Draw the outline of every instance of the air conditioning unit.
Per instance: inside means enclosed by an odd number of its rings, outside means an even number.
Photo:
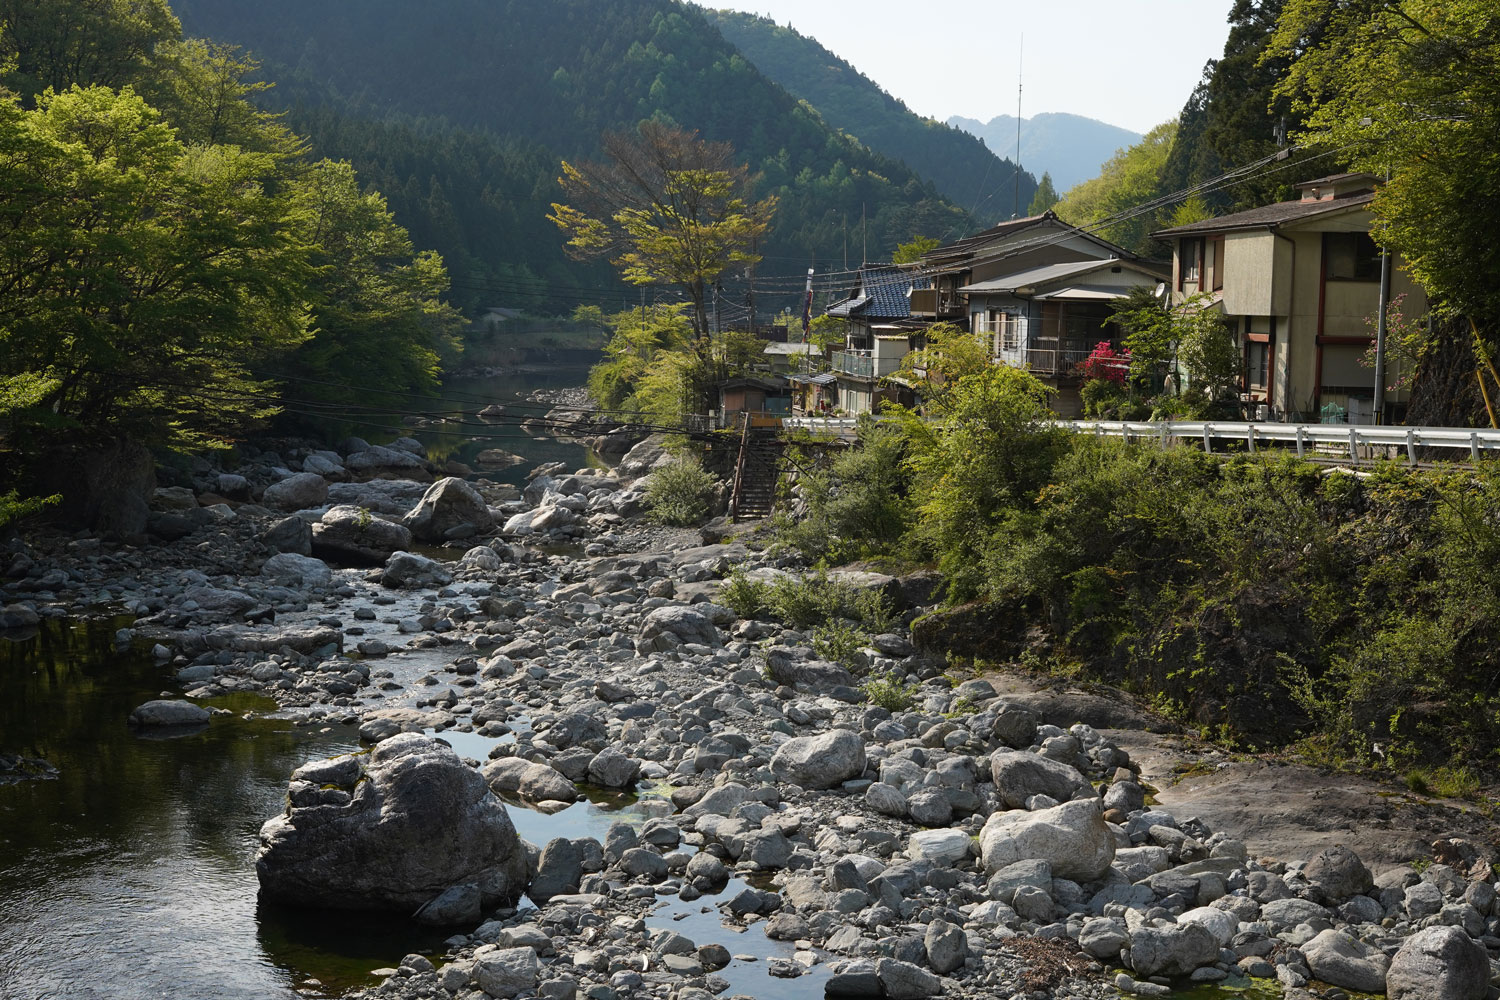
[[[1258,404],[1255,409],[1255,415],[1254,420],[1262,422],[1266,422],[1272,420],[1272,408],[1267,404]]]

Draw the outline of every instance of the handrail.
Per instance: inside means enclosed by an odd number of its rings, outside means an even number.
[[[750,413],[746,412],[742,416],[742,434],[732,489],[729,513],[731,522],[738,520],[738,512],[748,451],[748,445],[751,423]]]

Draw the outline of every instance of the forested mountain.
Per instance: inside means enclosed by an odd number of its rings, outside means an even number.
[[[405,0],[262,0],[180,0],[177,7],[187,33],[247,47],[279,84],[269,97],[281,107],[301,106],[288,121],[311,135],[319,155],[348,158],[389,192],[398,218],[453,262],[455,284],[495,285],[487,303],[540,307],[536,296],[506,292],[539,277],[552,290],[544,305],[565,305],[558,289],[608,284],[598,271],[567,270],[563,279],[549,262],[562,241],[542,221],[550,202],[558,198],[558,161],[595,155],[601,133],[652,118],[698,131],[708,140],[729,140],[759,178],[756,194],[778,197],[776,220],[758,274],[763,290],[777,289],[776,275],[799,276],[810,263],[858,262],[863,215],[869,256],[882,259],[917,234],[951,239],[972,227],[970,217],[913,170],[834,130],[812,109],[766,78],[694,8],[674,0],[441,0],[424,5],[418,18]],[[488,195],[463,176],[470,167],[490,185]],[[478,133],[453,138],[440,123]]]
[[[1141,141],[1142,136],[1129,130],[1079,115],[1064,113],[1044,113],[1021,119],[1021,163],[1034,177],[1049,172],[1058,190],[1063,191],[1096,175],[1102,165],[1119,150]],[[1016,117],[1001,114],[987,122],[956,116],[948,118],[948,124],[978,136],[991,149],[1007,153],[1014,151],[1016,142]]]
[[[796,96],[809,102],[833,127],[845,131],[881,154],[901,160],[933,182],[941,193],[972,212],[985,226],[1010,215],[1016,195],[1015,164],[987,147],[969,132],[917,115],[842,58],[825,48],[818,40],[754,14],[728,10],[705,10],[703,15],[763,73]],[[1018,190],[1022,212],[1035,194],[1036,178],[1023,171]]]

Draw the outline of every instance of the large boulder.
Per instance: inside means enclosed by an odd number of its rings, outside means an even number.
[[[290,552],[281,552],[268,559],[262,566],[261,574],[275,582],[283,585],[304,588],[328,587],[332,581],[332,571],[322,560]]]
[[[153,700],[143,704],[131,712],[128,720],[131,725],[138,727],[175,727],[204,725],[210,720],[211,712],[191,702],[171,700]]]
[[[411,533],[405,526],[374,516],[366,509],[350,505],[339,505],[329,509],[313,527],[312,549],[314,554],[324,558],[378,565],[385,563],[392,553],[408,549],[411,544]]]
[[[310,472],[302,472],[290,476],[265,488],[262,497],[262,505],[273,509],[287,511],[296,511],[320,506],[326,502],[329,490],[328,482],[320,475]]]
[[[666,448],[667,439],[665,434],[653,434],[631,448],[621,460],[616,470],[621,476],[631,478],[645,475],[672,461],[672,455]]]
[[[695,643],[713,647],[721,645],[718,629],[709,617],[690,607],[678,605],[670,605],[654,609],[648,613],[642,623],[639,634],[642,641],[654,649],[668,649],[680,644]]]
[[[472,979],[488,996],[505,1000],[534,989],[540,977],[541,965],[533,947],[505,947],[487,945],[475,950]]]
[[[1061,803],[1073,798],[1077,793],[1092,788],[1087,779],[1073,766],[1032,753],[998,751],[991,757],[991,771],[997,794],[1008,808],[1022,808],[1032,795],[1043,794]]]
[[[425,461],[408,451],[380,446],[371,446],[366,449],[349,455],[345,462],[345,467],[350,471],[369,476],[374,476],[387,473],[408,472],[425,469]]]
[[[381,578],[382,585],[393,588],[433,588],[445,586],[453,580],[452,574],[443,563],[425,556],[409,552],[395,552],[387,560]]]
[[[989,874],[1022,860],[1044,860],[1049,863],[1054,877],[1082,883],[1097,881],[1108,872],[1115,855],[1115,839],[1104,820],[1098,799],[1081,799],[1033,812],[1011,811],[992,813],[980,833],[980,848],[986,870]]]
[[[429,487],[416,507],[402,519],[415,538],[424,541],[439,542],[458,537],[466,537],[488,531],[495,526],[488,506],[477,490],[464,480],[454,477],[439,479]]]
[[[784,743],[771,758],[770,766],[777,779],[811,789],[826,789],[835,787],[847,780],[859,777],[864,771],[866,760],[864,741],[858,734],[849,730],[838,729],[816,736],[794,738]]]
[[[779,684],[817,693],[826,693],[838,688],[855,688],[859,682],[845,667],[833,662],[807,658],[803,655],[798,655],[797,647],[769,647],[765,652],[766,671],[770,678]]]
[[[1457,926],[1429,926],[1405,940],[1390,963],[1385,982],[1388,1000],[1483,1000],[1487,993],[1490,978],[1489,965],[1485,949]]]
[[[513,795],[530,802],[553,800],[571,802],[577,798],[577,791],[573,783],[550,765],[517,757],[503,757],[491,761],[482,767],[482,773],[492,789],[502,794]]]
[[[1373,876],[1354,851],[1343,845],[1337,845],[1324,851],[1310,861],[1302,872],[1307,881],[1318,887],[1326,901],[1336,902],[1368,893],[1374,885]]]
[[[1164,927],[1142,926],[1130,933],[1130,966],[1137,975],[1144,977],[1159,975],[1189,976],[1196,969],[1216,962],[1219,958],[1219,944],[1212,932],[1200,924],[1186,923]]]
[[[365,756],[348,756],[306,764],[292,774],[287,812],[262,826],[256,869],[264,897],[278,902],[320,908],[411,912],[456,885],[477,884],[487,904],[515,901],[525,889],[528,876],[527,854],[505,809],[478,772],[468,767],[450,747],[428,736],[408,732],[386,739]]]
[[[1301,947],[1311,971],[1316,978],[1331,985],[1365,992],[1380,993],[1386,991],[1386,973],[1391,960],[1381,951],[1339,930],[1326,929]],[[1426,994],[1433,997],[1448,997],[1446,993]]]

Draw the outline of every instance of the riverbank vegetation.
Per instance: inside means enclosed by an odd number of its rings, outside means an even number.
[[[1047,389],[1025,372],[998,367],[957,381],[931,423],[910,417],[861,424],[860,443],[804,477],[805,517],[782,520],[780,541],[828,564],[879,557],[893,567],[937,565],[946,579],[948,602],[972,618],[980,608],[991,622],[980,655],[1091,677],[1137,692],[1182,721],[1242,748],[1271,749],[1297,741],[1320,758],[1398,769],[1488,761],[1500,746],[1500,651],[1491,640],[1500,624],[1500,526],[1491,515],[1500,502],[1500,464],[1422,472],[1385,464],[1355,474],[1282,455],[1209,456],[1198,450],[1075,436],[1048,425]]]

